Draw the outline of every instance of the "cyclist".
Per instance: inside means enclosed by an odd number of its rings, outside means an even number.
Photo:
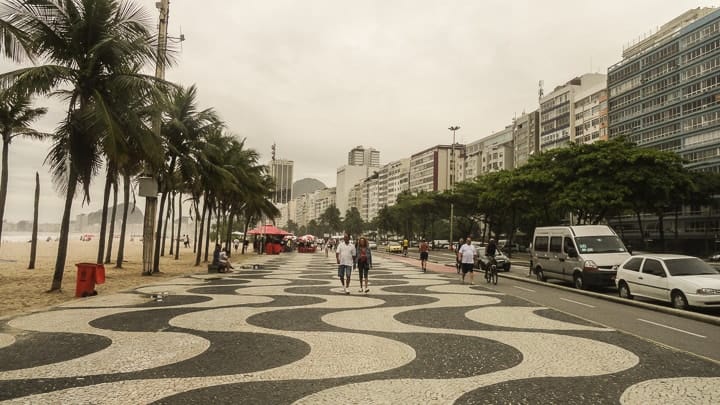
[[[497,250],[497,246],[495,241],[492,237],[487,244],[485,251],[485,255],[488,259],[488,262],[485,270],[486,272],[491,268],[489,267],[493,265],[497,265],[497,263],[495,257]]]
[[[407,256],[408,252],[409,242],[407,238],[405,238],[402,243],[402,248],[403,256]]]

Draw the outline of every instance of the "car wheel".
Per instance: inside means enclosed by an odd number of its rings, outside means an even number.
[[[633,299],[633,297],[630,291],[629,287],[626,282],[622,281],[620,281],[618,289],[618,293],[621,298],[628,299]]]
[[[508,264],[505,268],[505,272],[509,272],[510,271],[510,267],[512,267]]]
[[[544,274],[541,268],[537,268],[535,271],[537,281],[545,282],[546,281],[546,277],[545,279]]]
[[[678,291],[674,291],[676,292],[673,292],[671,298],[673,307],[677,309],[686,309],[688,308],[688,304],[687,300],[685,296],[682,292]]]
[[[573,284],[575,288],[584,290],[587,288],[586,287],[583,281],[583,278],[581,274],[575,274],[573,280]]]

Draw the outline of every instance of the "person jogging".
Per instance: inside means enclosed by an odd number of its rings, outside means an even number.
[[[423,239],[419,247],[420,255],[421,267],[423,272],[426,272],[427,268],[427,263],[429,255],[429,246],[426,240]]]

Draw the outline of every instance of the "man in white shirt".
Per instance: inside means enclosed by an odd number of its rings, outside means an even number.
[[[465,284],[465,277],[467,273],[470,273],[470,284],[474,284],[473,280],[474,274],[474,269],[475,259],[477,255],[476,249],[471,243],[471,238],[467,237],[465,242],[459,249],[457,253],[458,257],[458,261],[461,263],[462,275],[462,283]]]
[[[349,286],[351,277],[351,273],[356,254],[356,250],[354,245],[349,243],[349,235],[345,233],[342,242],[339,243],[336,250],[336,259],[338,266],[338,276],[340,279],[345,294],[349,294]]]

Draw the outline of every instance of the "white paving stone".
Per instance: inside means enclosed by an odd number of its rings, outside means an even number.
[[[620,399],[620,403],[626,405],[667,404],[700,404],[715,405],[720,404],[720,378],[716,377],[685,377],[681,378],[656,379],[642,382],[628,388],[623,394]]]

